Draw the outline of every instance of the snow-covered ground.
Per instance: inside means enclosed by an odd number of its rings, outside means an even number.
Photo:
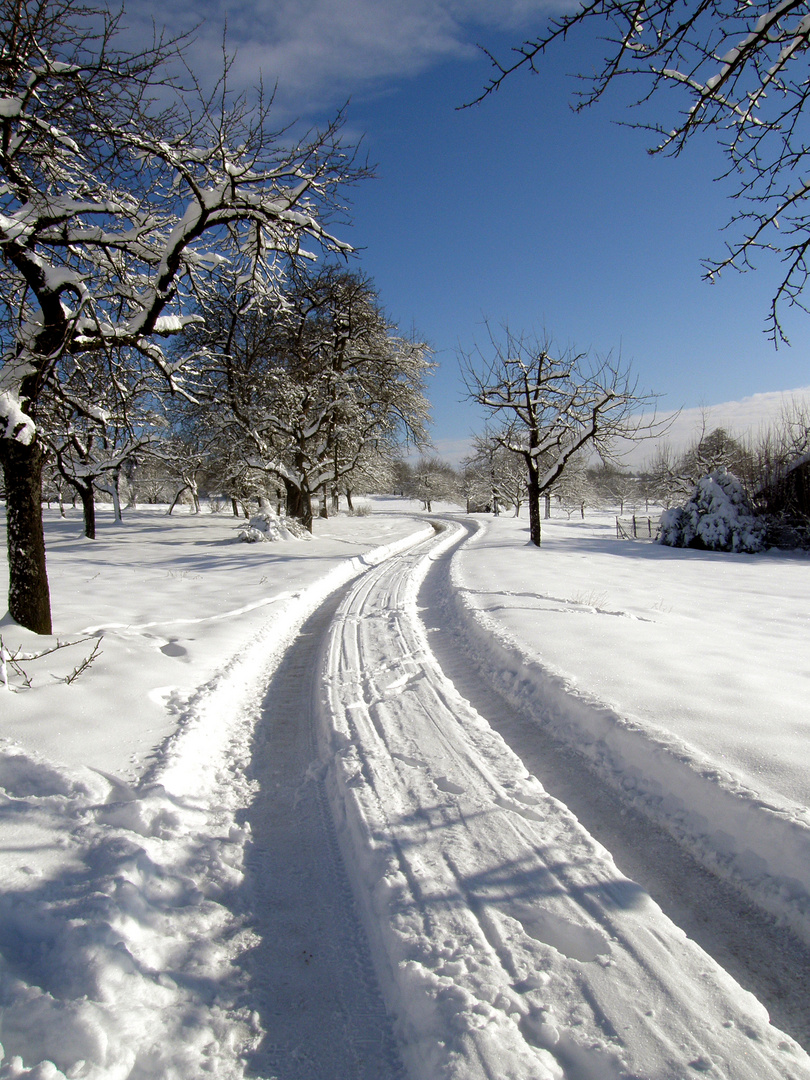
[[[60,640],[90,639],[24,664],[31,686],[8,664],[9,692],[1,691],[0,1078],[309,1078],[480,1077],[557,1078],[810,1077],[810,1060],[792,1039],[769,1025],[764,1008],[680,930],[524,766],[475,706],[449,682],[431,652],[431,625],[451,632],[461,654],[540,728],[579,748],[596,774],[807,939],[810,907],[809,783],[806,769],[808,558],[794,555],[706,555],[614,540],[611,520],[547,522],[542,552],[527,547],[525,522],[443,515],[439,535],[412,505],[391,499],[368,516],[317,522],[315,541],[237,544],[235,519],[140,510],[119,527],[102,511],[97,542],[81,539],[78,516],[47,515],[55,629]],[[35,652],[44,644],[5,620],[0,627],[5,646]],[[78,679],[64,682],[98,640],[101,654]]]
[[[810,943],[810,667],[806,658],[810,625],[810,559],[805,553],[769,552],[755,556],[712,553],[616,539],[614,519],[606,515],[591,521],[554,520],[545,523],[543,552],[534,551],[525,543],[525,523],[508,518],[485,522],[456,562],[456,614],[472,615],[470,647],[510,699],[541,717],[544,725],[589,757],[597,770],[621,788],[627,798],[664,823],[707,864],[743,884],[756,901],[789,923]]]

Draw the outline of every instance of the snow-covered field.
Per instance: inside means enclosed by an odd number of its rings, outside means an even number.
[[[241,545],[227,515],[175,516],[143,508],[118,527],[102,510],[97,542],[83,540],[78,516],[47,515],[55,630],[60,640],[90,639],[23,664],[31,685],[8,663],[9,692],[0,687],[0,867],[4,879],[0,903],[0,1078],[263,1078],[325,1080],[504,1076],[515,1080],[719,1077],[810,1077],[810,1060],[794,1040],[770,1025],[764,1007],[679,929],[530,772],[489,723],[499,707],[464,697],[435,660],[440,638],[538,728],[583,755],[583,774],[603,782],[806,941],[810,941],[810,851],[807,630],[810,561],[803,555],[711,555],[614,540],[612,518],[546,522],[542,552],[526,546],[526,522],[438,513],[439,533],[411,503],[379,500],[370,516],[317,522],[315,540]],[[45,643],[4,620],[0,632],[7,647],[39,652]],[[98,640],[101,654],[78,679],[64,682]]]

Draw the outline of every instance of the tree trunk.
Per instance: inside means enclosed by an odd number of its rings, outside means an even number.
[[[50,634],[52,630],[49,589],[46,566],[44,535],[42,516],[42,480],[43,454],[37,441],[27,446],[14,440],[4,439],[0,450],[5,475],[9,577],[8,606],[12,618],[23,627],[40,634]]]
[[[70,482],[78,494],[82,504],[85,528],[85,536],[89,539],[96,539],[96,528],[95,507],[93,485],[92,479],[83,483],[76,480],[70,480]]]
[[[172,502],[168,511],[168,516],[172,516],[173,511],[178,503],[182,495],[187,489],[188,485],[184,484],[178,491],[175,496],[173,502]],[[233,500],[235,516],[238,516],[235,500]]]
[[[546,492],[544,498],[545,503],[544,514],[545,519],[547,520],[551,518],[551,494],[548,492]]]
[[[303,519],[303,494],[300,488],[287,479],[284,480],[285,496],[285,507],[286,515],[293,518]]]
[[[537,548],[541,546],[542,533],[541,532],[540,493],[538,471],[533,463],[529,462],[528,503],[529,508],[530,540]]]
[[[117,523],[122,523],[123,519],[122,514],[120,490],[121,474],[120,469],[115,469],[112,474],[111,493],[113,501],[114,511],[114,518]]]
[[[347,507],[350,513],[354,510],[352,499],[352,493],[351,489],[347,488],[345,492],[347,501]]]

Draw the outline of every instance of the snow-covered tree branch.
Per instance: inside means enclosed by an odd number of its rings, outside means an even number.
[[[62,358],[125,349],[144,357],[174,393],[195,394],[195,369],[178,353],[167,352],[163,343],[197,317],[224,266],[236,267],[256,291],[275,292],[281,266],[318,250],[347,251],[324,225],[340,186],[363,173],[339,142],[340,121],[302,141],[270,128],[270,102],[258,91],[255,102],[230,94],[227,55],[216,91],[206,96],[183,66],[184,41],[160,39],[137,56],[116,49],[119,17],[76,0],[0,0],[1,67],[0,72],[0,328],[3,358],[0,373],[0,450],[7,490],[10,575],[9,605],[12,616],[33,630],[49,632],[50,617],[40,513],[43,425],[46,401],[62,396]]]
[[[785,304],[807,309],[802,297],[810,272],[810,187],[807,181],[808,145],[806,112],[810,95],[806,58],[810,37],[810,12],[804,0],[753,0],[743,3],[736,0],[589,0],[549,23],[540,35],[514,48],[510,57],[501,61],[485,49],[495,71],[477,101],[492,93],[518,70],[537,70],[547,49],[560,42],[598,28],[604,45],[604,61],[593,75],[584,75],[585,89],[578,96],[579,109],[595,102],[619,78],[634,77],[642,86],[636,103],[646,107],[664,89],[683,104],[678,112],[661,119],[642,120],[635,125],[653,132],[652,153],[679,154],[698,131],[708,130],[717,135],[729,165],[723,173],[734,178],[736,209],[730,221],[732,235],[725,256],[705,261],[707,279],[730,267],[744,271],[764,249],[780,254],[784,268],[771,300],[768,328],[775,342],[786,340],[780,316]]]
[[[651,403],[652,395],[640,393],[627,365],[611,357],[593,359],[570,348],[558,353],[550,340],[514,334],[505,328],[500,338],[490,330],[487,346],[461,356],[461,368],[470,399],[490,410],[502,425],[492,435],[500,446],[523,459],[526,468],[531,542],[540,547],[541,539],[540,496],[558,481],[571,460],[585,447],[608,459],[614,439],[649,437],[658,425],[640,419],[640,410]]]

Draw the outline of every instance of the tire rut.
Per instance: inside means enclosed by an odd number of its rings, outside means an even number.
[[[244,817],[253,834],[246,858],[245,894],[256,945],[240,962],[247,973],[249,1001],[265,1034],[248,1061],[249,1075],[293,1080],[401,1080],[403,1073],[395,1040],[377,984],[369,949],[339,852],[336,835],[316,761],[315,728],[324,640],[345,588],[333,595],[306,621],[277,668],[265,694],[254,738],[252,776],[258,790]]]
[[[807,1011],[807,994],[810,983],[810,949],[795,935],[752,904],[731,885],[706,870],[663,829],[623,802],[620,796],[591,770],[577,752],[549,735],[537,718],[525,716],[510,704],[485,680],[469,653],[463,632],[442,603],[450,588],[450,563],[458,547],[438,557],[425,579],[418,598],[420,616],[428,632],[431,648],[447,678],[490,722],[549,793],[566,805],[593,837],[611,852],[618,867],[647,891],[666,914],[768,1009],[773,1023],[810,1052],[810,1018]]]

